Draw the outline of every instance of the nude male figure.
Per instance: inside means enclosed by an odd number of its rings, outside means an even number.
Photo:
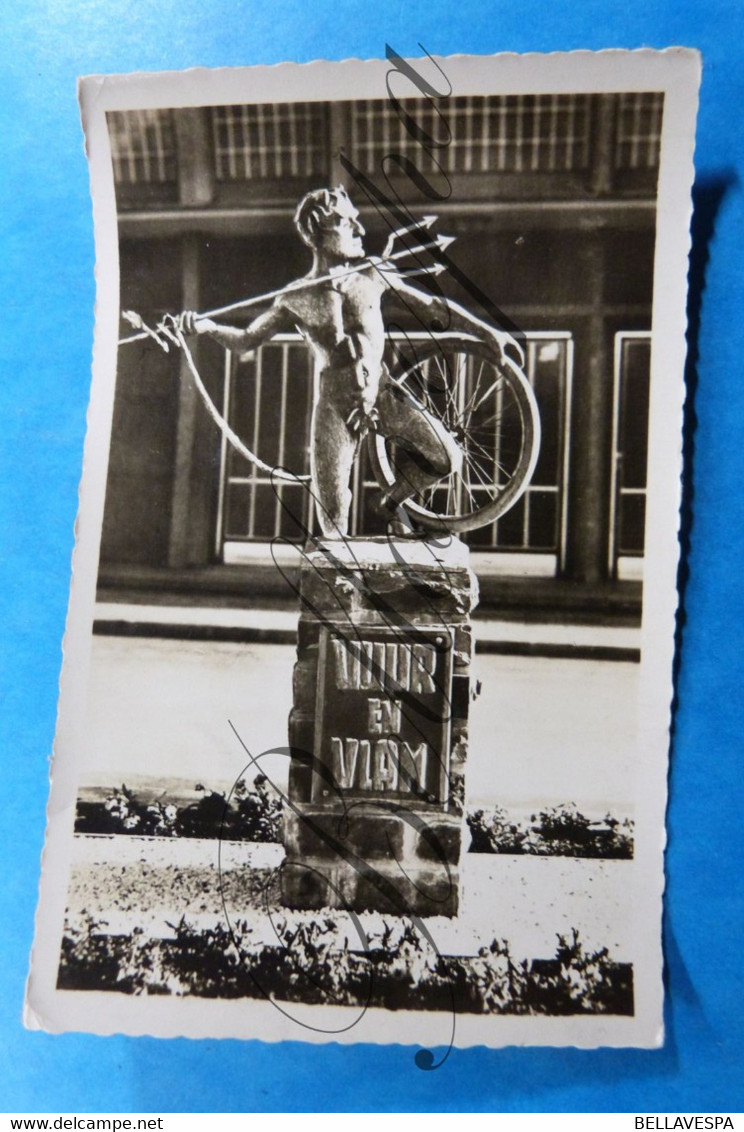
[[[244,329],[225,326],[187,311],[179,319],[184,334],[207,334],[230,350],[244,352],[256,348],[276,334],[298,329],[313,349],[319,369],[319,391],[312,418],[311,473],[321,531],[327,539],[346,536],[351,498],[350,477],[362,435],[370,428],[395,441],[395,483],[381,503],[394,535],[412,533],[402,508],[405,501],[460,468],[462,454],[453,436],[417,400],[393,382],[382,359],[386,338],[381,306],[386,294],[396,297],[429,329],[473,333],[492,346],[498,359],[509,345],[520,351],[513,338],[476,318],[455,303],[445,302],[408,284],[389,262],[366,256],[362,240],[364,230],[357,211],[343,188],[310,192],[300,201],[293,221],[302,240],[313,252],[313,265],[305,278],[275,299],[273,305]]]

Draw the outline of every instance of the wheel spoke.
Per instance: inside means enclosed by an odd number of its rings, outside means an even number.
[[[471,466],[475,471],[482,486],[488,487],[494,483],[494,471],[486,465],[485,465],[473,456],[470,456],[470,462]]]
[[[455,476],[451,474],[448,478],[447,487],[447,492],[445,500],[445,514],[449,515],[456,513],[456,489]]]
[[[496,379],[489,388],[480,398],[473,408],[471,415],[472,416],[489,397],[494,393],[498,386],[500,381],[502,380],[501,375],[498,375]]]
[[[460,474],[460,478],[463,485],[468,494],[473,510],[478,510],[478,504],[477,498],[474,492],[474,486],[472,480],[472,474],[474,470],[478,472],[482,475],[484,474],[478,466],[476,461],[472,453],[466,452],[462,470]],[[485,478],[487,482],[490,478],[486,473]]]
[[[484,486],[489,486],[493,481],[493,477],[488,468],[483,466],[472,452],[469,457],[469,465],[474,468],[479,475]]]
[[[495,461],[495,451],[487,449],[481,444],[470,434],[468,441],[469,446],[477,449],[482,456],[492,463]]]
[[[469,465],[465,465],[460,475],[461,482],[469,495],[471,504],[475,511],[476,503],[470,484],[469,477],[465,472],[469,472]]]
[[[473,404],[478,395],[480,378],[482,371],[482,366],[477,378],[473,382],[472,391],[463,408],[462,417],[463,422],[471,413]]]
[[[510,480],[512,478],[513,472],[508,469],[505,465],[497,461],[496,464],[496,470],[502,473],[506,481]]]
[[[498,427],[505,418],[514,416],[515,410],[518,414],[521,421],[521,410],[518,404],[514,401],[510,401],[507,405],[503,405],[484,421],[478,421],[478,428],[493,427]]]
[[[455,374],[450,381],[447,381],[447,375],[443,373],[443,387],[446,405],[445,412],[445,422],[451,427],[457,426],[459,415],[457,401],[457,391],[460,380],[460,374],[456,368]],[[456,355],[455,365],[457,368],[461,359],[461,355]]]

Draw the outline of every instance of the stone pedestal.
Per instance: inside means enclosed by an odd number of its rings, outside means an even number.
[[[344,907],[356,911],[377,910],[402,914],[455,916],[458,909],[472,640],[469,615],[477,600],[477,583],[470,569],[468,549],[457,539],[445,545],[407,540],[372,539],[328,542],[306,554],[301,573],[301,610],[289,737],[292,750],[288,801],[284,819],[286,858],[282,879],[284,904],[296,908]]]

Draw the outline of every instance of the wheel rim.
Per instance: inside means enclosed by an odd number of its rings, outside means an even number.
[[[425,529],[461,533],[492,523],[514,505],[527,488],[535,466],[539,449],[539,418],[534,395],[523,372],[509,358],[500,363],[488,346],[477,340],[461,336],[433,342],[417,352],[417,361],[394,380],[445,426],[463,453],[462,469],[447,476],[421,496],[406,501],[404,506],[414,520]],[[373,446],[373,463],[380,483],[387,491],[395,481],[394,448],[379,434]]]

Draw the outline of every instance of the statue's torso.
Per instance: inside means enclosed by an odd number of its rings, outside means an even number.
[[[385,331],[381,310],[381,299],[388,286],[377,270],[372,266],[365,270],[350,272],[345,268],[339,269],[338,278],[294,292],[283,301],[313,348],[320,370],[320,397],[334,401],[344,416],[357,406],[367,413],[376,402],[383,370]]]

